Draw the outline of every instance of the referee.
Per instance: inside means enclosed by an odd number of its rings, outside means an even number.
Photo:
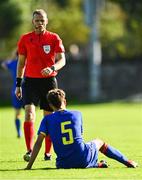
[[[49,90],[54,89],[58,87],[56,78],[57,72],[66,64],[65,53],[64,55],[65,50],[61,40],[59,36],[55,33],[45,30],[48,23],[47,13],[42,9],[38,9],[33,12],[32,22],[34,29],[34,31],[25,34],[21,36],[18,42],[18,50],[19,58],[18,56],[17,74],[17,78],[15,94],[20,100],[22,96],[25,109],[25,113],[24,132],[26,146],[27,150],[24,156],[24,160],[29,161],[30,156],[33,149],[34,137],[34,123],[36,114],[35,113],[35,106],[39,105],[43,112],[44,116],[53,112],[50,108],[46,99],[46,96]],[[51,146],[51,141],[48,135],[45,140],[45,151],[44,160],[50,160],[51,156],[50,152]],[[24,76],[23,85],[21,89],[21,83]]]

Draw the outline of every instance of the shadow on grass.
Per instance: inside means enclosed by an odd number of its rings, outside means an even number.
[[[59,169],[55,167],[53,168],[50,167],[46,168],[35,168],[37,169],[34,168],[29,170],[21,169],[23,168],[18,169],[20,168],[16,169],[0,169],[0,172],[6,172],[9,171],[7,172],[14,171],[32,171],[45,170],[49,170],[47,171],[52,170],[52,171],[57,170],[68,170],[70,169],[59,168],[61,169]],[[70,171],[71,169],[76,170],[81,169],[81,170],[85,169],[83,170],[91,169],[89,168],[71,168]],[[96,168],[92,168],[93,169],[98,169]]]
[[[7,172],[14,171],[30,171],[43,170],[57,170],[57,168],[39,168],[33,169],[35,168],[28,170],[26,170],[22,168],[18,169],[0,169],[0,172],[5,172],[9,171]]]

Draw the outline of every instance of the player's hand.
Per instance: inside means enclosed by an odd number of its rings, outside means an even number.
[[[20,100],[22,97],[22,88],[20,87],[16,87],[15,92],[16,97]]]
[[[42,69],[41,73],[43,76],[47,76],[51,74],[53,71],[52,69],[48,67],[49,68],[46,68]]]

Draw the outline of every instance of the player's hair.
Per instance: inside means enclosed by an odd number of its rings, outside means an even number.
[[[49,103],[50,104],[55,107],[55,108],[60,109],[61,105],[63,100],[65,99],[66,95],[64,91],[60,89],[52,89],[54,90],[50,90],[47,95],[47,99]]]
[[[39,15],[45,15],[47,18],[47,13],[42,9],[36,9],[33,13],[33,18],[35,14],[36,16],[36,14]]]

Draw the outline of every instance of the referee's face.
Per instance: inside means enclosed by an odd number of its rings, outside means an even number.
[[[44,32],[46,29],[46,25],[48,24],[48,20],[46,16],[47,15],[42,14],[44,15],[40,14],[35,14],[33,17],[33,18],[32,22],[36,33],[39,33],[37,34]]]

